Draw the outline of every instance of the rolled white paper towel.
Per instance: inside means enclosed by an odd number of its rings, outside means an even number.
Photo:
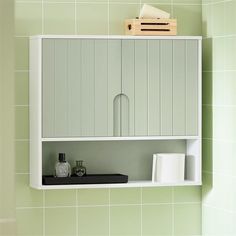
[[[163,18],[170,18],[170,14],[169,13],[154,7],[146,4],[144,4],[140,12],[139,18],[146,19],[150,19],[154,18],[152,19]]]

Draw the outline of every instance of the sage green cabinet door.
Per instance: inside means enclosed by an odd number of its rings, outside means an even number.
[[[77,39],[49,39],[43,41],[43,137],[83,137],[106,136],[113,136],[115,128],[114,109],[113,105],[115,96],[121,92],[121,44],[120,40],[109,40]]]
[[[165,136],[198,135],[198,40],[165,40],[95,39],[43,39],[43,46],[43,133],[43,137],[84,137],[107,136]]]
[[[172,136],[197,135],[198,111],[198,40],[122,40],[122,92],[127,98],[126,109],[122,112],[123,106],[121,101],[121,113],[125,113],[127,116],[122,116],[121,123],[121,136]]]
[[[186,43],[186,135],[198,135],[198,131],[199,127],[198,125],[199,113],[199,101],[199,77],[199,53],[198,55],[199,48],[198,41],[196,40],[187,40]]]
[[[198,40],[173,40],[173,135],[187,135],[189,136],[198,134],[198,75],[198,65],[199,67],[198,60],[199,59],[198,52]]]

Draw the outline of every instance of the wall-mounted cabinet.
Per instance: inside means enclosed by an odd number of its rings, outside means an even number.
[[[33,36],[30,41],[30,132],[31,186],[37,188],[105,187],[110,187],[114,185],[96,186],[42,186],[42,174],[50,171],[49,164],[54,159],[50,157],[60,151],[67,150],[73,156],[88,144],[87,148],[96,150],[96,145],[93,141],[102,141],[103,150],[108,150],[111,145],[111,140],[121,142],[118,146],[125,151],[122,155],[129,161],[130,154],[128,141],[132,147],[136,142],[131,140],[154,140],[156,149],[150,148],[146,150],[146,154],[140,155],[137,161],[147,167],[143,174],[138,174],[138,169],[133,168],[124,169],[125,162],[119,166],[119,159],[109,158],[110,152],[104,152],[100,161],[101,165],[109,161],[109,169],[120,172],[124,171],[136,182],[121,185],[124,186],[153,186],[158,184],[151,183],[150,171],[152,152],[172,152],[176,151],[185,152],[188,157],[186,163],[186,182],[180,184],[201,184],[201,54],[201,37],[180,37],[92,36]],[[99,157],[95,160],[86,159],[91,167],[98,162]],[[83,160],[90,155],[84,151],[83,156],[79,155]],[[96,165],[98,170],[109,171]],[[122,144],[121,140],[126,140],[127,143]],[[161,149],[161,143],[167,146]],[[118,170],[112,167],[118,165]],[[121,187],[118,183],[115,187]],[[139,146],[144,144],[140,141]]]

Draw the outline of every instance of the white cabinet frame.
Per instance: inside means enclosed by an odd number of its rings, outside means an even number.
[[[202,181],[201,175],[202,143],[202,64],[202,37],[198,36],[89,36],[45,35],[38,36],[32,36],[30,39],[30,186],[37,189],[61,189],[84,188],[109,188],[132,187],[144,187],[167,186],[201,185]],[[128,137],[85,137],[67,138],[69,137],[61,138],[43,138],[42,133],[42,43],[43,39],[131,39],[135,40],[146,39],[153,40],[151,39],[160,40],[166,39],[173,40],[183,39],[186,40],[190,39],[198,40],[199,49],[198,64],[198,111],[198,136],[160,136]],[[152,183],[152,181],[132,181],[125,184],[74,185],[42,185],[42,152],[43,142],[52,142],[59,141],[63,142],[78,141],[114,141],[117,140],[186,140],[186,154],[194,157],[194,162],[186,160],[186,165],[188,169],[187,175],[189,180],[182,183],[173,183],[169,184],[157,183]]]

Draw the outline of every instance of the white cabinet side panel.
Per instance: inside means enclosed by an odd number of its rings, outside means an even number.
[[[41,44],[41,40],[34,39],[30,41],[30,183],[31,187],[37,188],[41,186],[42,182],[42,153],[41,132],[42,134],[41,127],[41,87],[41,57],[42,51]]]

